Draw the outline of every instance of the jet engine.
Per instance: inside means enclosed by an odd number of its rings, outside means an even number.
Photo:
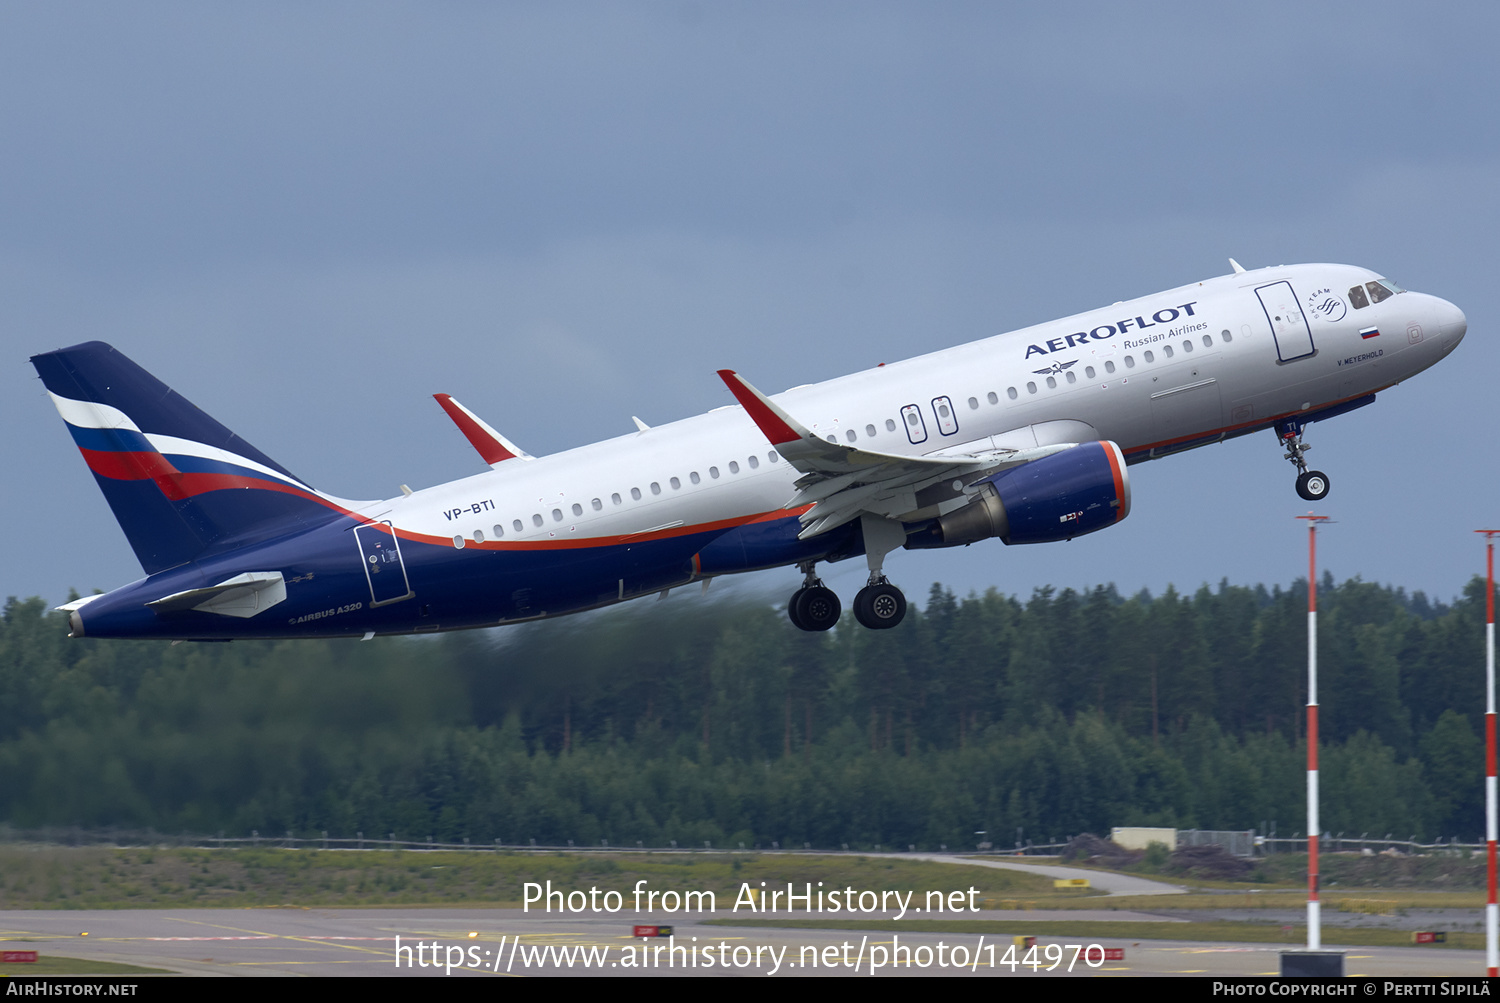
[[[965,491],[975,496],[969,504],[937,519],[907,538],[906,549],[928,549],[963,545],[996,536],[1008,545],[1053,542],[1100,530],[1125,518],[1130,508],[1130,491],[1123,454],[1113,441],[1086,442],[1027,464],[1003,470],[970,485]]]

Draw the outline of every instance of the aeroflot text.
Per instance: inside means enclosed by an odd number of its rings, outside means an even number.
[[[800,889],[789,881],[784,889],[761,882],[758,888],[742,882],[730,912],[807,911],[825,913],[892,913],[892,919],[902,919],[908,912],[942,914],[980,911],[977,903],[978,889],[925,892],[919,901],[914,891],[883,891],[828,888],[821,882],[805,882]],[[523,883],[523,909],[528,912],[534,904],[548,913],[618,913],[625,909],[627,898],[618,891],[597,889],[564,891],[543,883],[529,882]],[[636,883],[628,897],[635,913],[672,914],[681,912],[716,913],[718,899],[713,891],[653,890],[644,878]]]
[[[1160,324],[1170,324],[1182,316],[1195,317],[1193,308],[1198,301],[1188,303],[1155,311],[1149,321],[1142,315],[1096,326],[1088,331],[1078,332],[1047,340],[1044,346],[1033,344],[1028,346],[1025,358],[1062,351],[1079,346],[1090,340],[1103,340],[1125,333],[1133,328],[1140,332]]]

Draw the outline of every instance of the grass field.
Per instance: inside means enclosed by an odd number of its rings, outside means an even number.
[[[1021,872],[879,857],[694,853],[639,853],[599,854],[253,849],[188,849],[26,848],[0,848],[0,909],[112,909],[177,907],[451,905],[521,906],[524,882],[553,883],[554,890],[615,890],[628,897],[638,880],[646,880],[648,890],[714,891],[720,909],[731,907],[743,883],[785,890],[786,885],[904,891],[954,891],[974,886],[990,907],[1052,895],[1051,881]]]
[[[706,925],[744,927],[764,927],[875,931],[886,933],[928,933],[981,934],[1004,937],[1023,935],[1053,938],[1135,940],[1162,940],[1284,944],[1293,945],[1306,943],[1306,928],[1300,925],[1285,927],[1280,925],[1221,921],[1198,923],[1078,921],[915,920],[885,921],[790,919],[760,920],[714,919]],[[1324,924],[1321,937],[1325,944],[1361,945],[1383,947],[1412,945],[1410,932],[1366,927],[1345,929]],[[1483,933],[1449,932],[1445,943],[1432,948],[1484,949]]]

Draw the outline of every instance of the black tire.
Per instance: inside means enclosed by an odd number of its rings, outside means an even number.
[[[796,597],[792,618],[794,624],[807,631],[827,631],[837,624],[842,611],[840,600],[832,590],[822,586],[815,586],[800,591]]]
[[[1320,501],[1328,495],[1330,488],[1330,483],[1327,475],[1320,471],[1308,471],[1298,477],[1296,483],[1296,490],[1300,497],[1308,501]]]
[[[798,604],[807,590],[806,587],[797,589],[788,601],[787,610],[788,617],[795,626],[803,630],[809,630],[800,618],[798,610]]]
[[[901,590],[889,583],[864,587],[857,595],[854,602],[854,613],[859,623],[869,629],[887,629],[897,626],[903,619],[907,609],[907,602]]]

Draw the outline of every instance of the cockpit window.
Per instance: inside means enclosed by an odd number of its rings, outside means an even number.
[[[1368,301],[1363,286],[1357,285],[1349,289],[1348,296],[1353,308],[1357,310],[1368,306]]]
[[[1383,281],[1370,281],[1364,284],[1372,303],[1379,303],[1403,290],[1391,283]]]

